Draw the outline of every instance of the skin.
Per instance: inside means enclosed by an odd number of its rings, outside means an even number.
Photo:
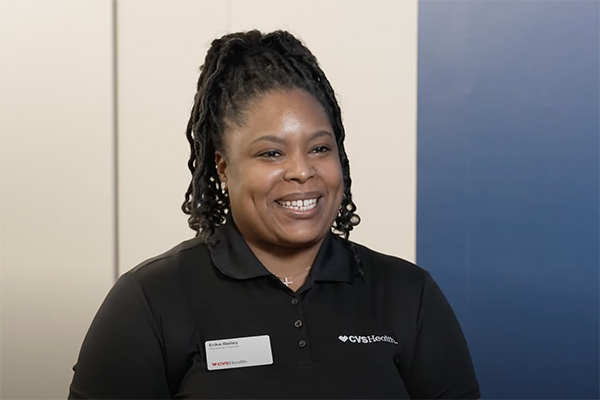
[[[242,126],[229,123],[224,138],[224,152],[216,152],[215,157],[219,179],[227,184],[233,220],[251,249],[267,269],[280,277],[294,275],[292,290],[297,290],[305,280],[309,272],[304,270],[311,266],[324,238],[328,234],[339,209],[343,193],[342,170],[333,128],[321,104],[309,93],[300,89],[269,91],[249,102]],[[285,206],[285,201],[299,200],[317,199],[316,207],[306,210],[295,210]]]

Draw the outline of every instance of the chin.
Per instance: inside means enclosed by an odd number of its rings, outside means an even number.
[[[299,234],[296,232],[293,234],[280,236],[281,240],[280,241],[284,247],[295,248],[309,247],[317,243],[322,240],[326,236],[327,231],[324,233],[313,233]]]

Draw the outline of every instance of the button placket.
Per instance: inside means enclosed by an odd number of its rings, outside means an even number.
[[[302,301],[297,297],[292,297],[290,303],[292,307],[295,307],[296,318],[292,322],[295,333],[296,341],[294,344],[297,348],[298,356],[297,360],[300,365],[308,365],[312,364],[312,358],[308,338],[308,333],[306,329],[305,320],[303,313]]]

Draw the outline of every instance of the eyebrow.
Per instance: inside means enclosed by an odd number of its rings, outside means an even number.
[[[273,135],[264,135],[252,141],[251,144],[253,144],[260,141],[266,141],[284,144],[286,143],[286,139]],[[325,136],[329,136],[334,137],[334,136],[331,132],[324,130],[320,130],[310,135],[309,140],[313,140],[320,137]]]

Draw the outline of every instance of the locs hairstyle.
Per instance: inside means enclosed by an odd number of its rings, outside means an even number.
[[[229,34],[213,41],[201,69],[192,111],[187,127],[186,134],[191,150],[188,166],[192,176],[182,207],[183,212],[189,216],[188,225],[209,244],[216,228],[224,223],[230,206],[228,197],[218,177],[215,165],[215,150],[223,151],[223,137],[227,123],[243,124],[245,110],[250,100],[270,90],[299,88],[307,91],[319,101],[327,113],[335,134],[343,173],[344,193],[339,212],[333,224],[333,231],[347,239],[351,230],[361,221],[356,213],[356,206],[352,200],[349,161],[344,148],[345,131],[342,122],[340,109],[331,86],[313,54],[293,35],[284,31],[277,31],[265,34],[253,29],[253,31]]]

